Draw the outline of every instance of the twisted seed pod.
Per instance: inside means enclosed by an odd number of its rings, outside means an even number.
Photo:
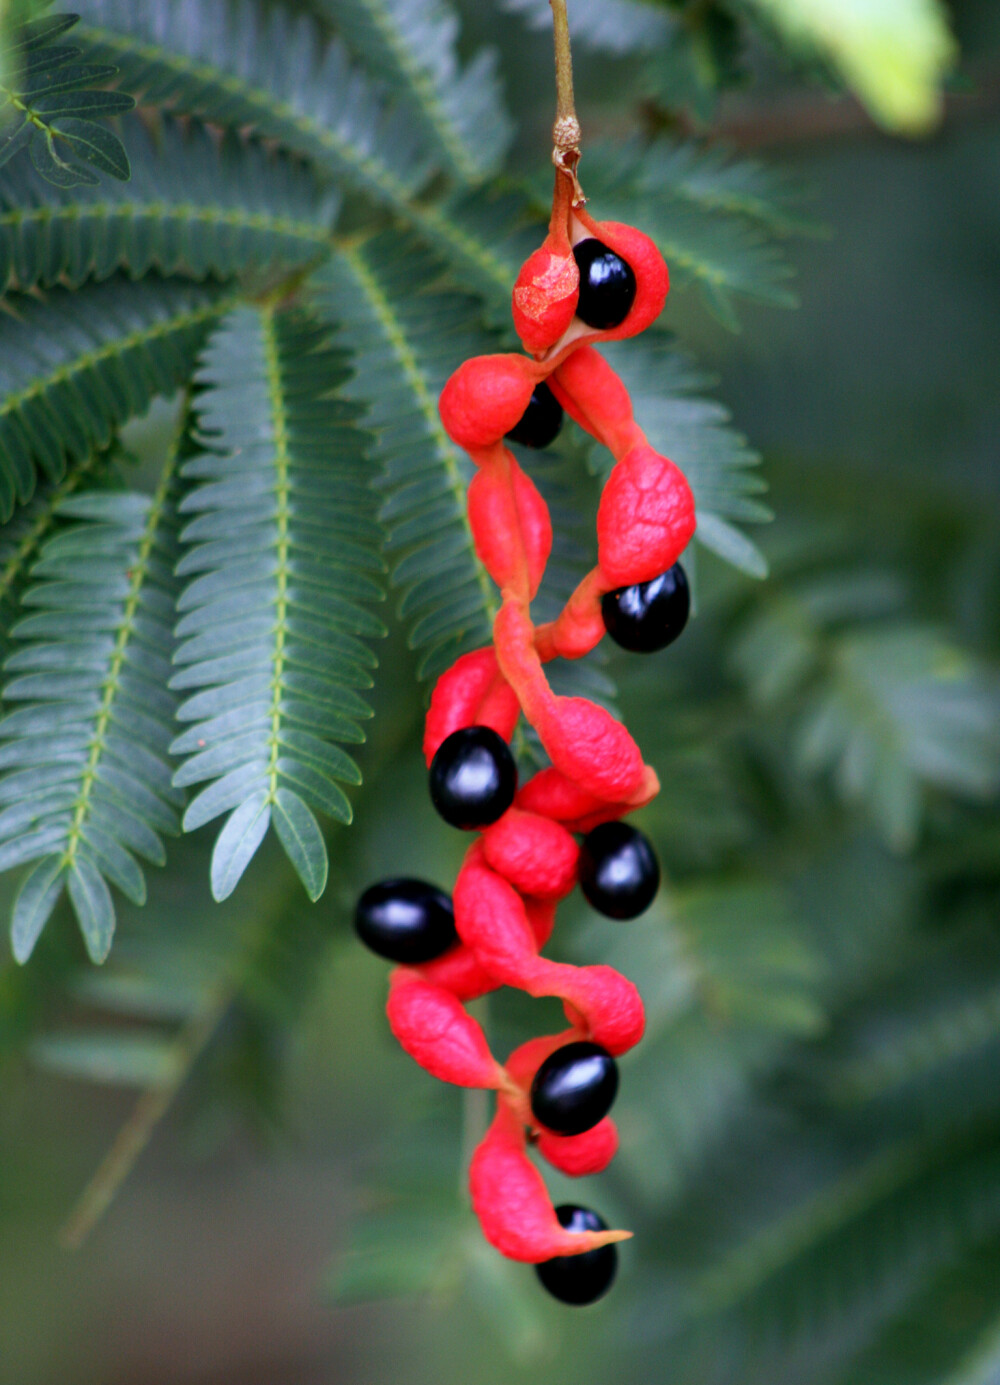
[[[581,657],[605,634],[600,599],[612,589],[645,580],[673,564],[694,533],[695,518],[692,494],[679,469],[652,449],[635,420],[626,387],[590,343],[629,336],[646,328],[662,308],[668,286],[667,269],[650,239],[630,226],[595,222],[573,203],[566,174],[557,174],[552,220],[545,243],[524,265],[514,289],[513,310],[519,337],[535,358],[497,354],[467,361],[451,376],[440,397],[440,416],[451,439],[467,450],[477,468],[469,493],[469,519],[478,555],[502,593],[492,647],[464,655],[437,682],[426,717],[424,749],[428,764],[449,734],[471,726],[488,726],[509,741],[522,711],[537,732],[552,763],[520,788],[514,804],[472,843],[452,894],[460,945],[432,963],[395,969],[387,1013],[393,1032],[413,1059],[443,1081],[497,1091],[497,1115],[471,1161],[472,1202],[487,1239],[506,1256],[528,1262],[581,1253],[629,1236],[625,1231],[567,1232],[559,1223],[540,1175],[526,1154],[529,1137],[552,1165],[575,1177],[603,1170],[617,1150],[617,1130],[608,1116],[580,1135],[564,1136],[536,1127],[528,1095],[539,1065],[564,1045],[586,1038],[617,1057],[640,1041],[644,1025],[643,1005],[634,985],[610,967],[559,965],[541,956],[555,921],[555,906],[577,882],[579,850],[573,834],[622,816],[655,796],[659,783],[626,728],[595,703],[553,694],[543,667],[550,659]],[[552,546],[551,521],[543,498],[502,441],[522,416],[535,385],[546,378],[563,409],[611,451],[616,460],[598,511],[598,566],[582,581],[556,620],[536,629],[529,612]],[[463,1009],[466,1002],[503,985],[562,999],[570,1029],[523,1045],[502,1066],[493,1058],[480,1025]],[[579,276],[571,249],[576,240],[595,236],[628,262],[636,277],[636,295],[624,321],[612,330],[595,332],[575,317]]]

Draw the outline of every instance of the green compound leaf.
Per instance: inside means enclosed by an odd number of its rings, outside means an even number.
[[[92,492],[64,497],[57,508],[62,518],[82,521],[62,528],[44,543],[21,605],[31,613],[13,629],[14,652],[6,661],[5,703],[16,704],[0,722],[0,803],[0,858],[5,868],[39,859],[42,863],[24,883],[14,905],[12,936],[16,960],[26,961],[65,884],[91,958],[100,963],[107,956],[116,922],[108,880],[138,904],[145,899],[145,883],[135,855],[162,863],[161,833],[176,833],[177,792],[171,788],[167,751],[172,731],[174,701],[163,687],[171,653],[172,567],[175,558],[171,494],[175,452],[170,450],[154,497],[125,492]]]
[[[480,244],[438,203],[418,201],[440,163],[438,147],[429,145],[425,130],[406,101],[387,107],[379,87],[350,62],[343,43],[325,44],[319,27],[304,16],[294,18],[280,7],[264,11],[246,0],[179,0],[159,10],[127,0],[83,0],[79,33],[89,58],[117,63],[123,85],[142,92],[145,103],[167,103],[174,109],[231,127],[248,127],[311,163],[322,176],[401,218],[433,246],[445,250],[456,271],[473,283],[494,260],[488,244]],[[510,276],[503,270],[503,293],[510,295]]]
[[[29,163],[21,160],[0,172],[0,285],[24,289],[61,283],[75,288],[88,279],[104,280],[120,269],[139,279],[151,270],[202,279],[212,273],[221,277],[303,267],[324,254],[340,199],[330,191],[321,192],[308,170],[286,158],[268,155],[259,145],[229,135],[220,145],[196,122],[184,133],[178,123],[164,116],[155,140],[136,117],[126,122],[127,137],[134,156],[133,176],[129,184],[59,189],[36,174]]]
[[[130,175],[129,159],[118,135],[94,118],[115,116],[132,109],[135,98],[123,92],[90,89],[115,77],[115,65],[78,63],[82,50],[72,46],[51,47],[52,40],[77,24],[78,16],[66,15],[39,20],[16,31],[2,58],[3,85],[0,89],[0,166],[27,145],[35,168],[44,180],[62,188],[99,183],[99,172],[126,182]]]
[[[187,377],[211,319],[227,307],[221,287],[188,285],[149,278],[138,284],[114,279],[100,285],[86,285],[75,292],[54,289],[44,300],[26,297],[7,300],[12,311],[0,319],[0,516],[7,519],[17,502],[27,501],[34,491],[38,467],[53,481],[60,481],[68,463],[83,460],[95,447],[106,447],[115,426],[144,411],[155,394],[171,394]]]
[[[188,694],[177,716],[192,725],[173,742],[174,753],[188,755],[175,777],[176,785],[203,785],[184,815],[187,831],[230,812],[215,846],[211,874],[216,899],[232,892],[272,822],[311,899],[323,891],[327,874],[325,846],[310,809],[350,823],[351,806],[339,783],[359,784],[360,771],[339,745],[363,740],[358,722],[372,714],[356,690],[371,687],[375,657],[363,640],[384,633],[367,604],[381,599],[379,541],[365,436],[353,424],[361,410],[337,395],[348,377],[344,355],[327,346],[328,331],[300,312],[246,306],[229,314],[208,343],[197,379],[204,388],[196,403],[204,452],[184,465],[183,476],[194,484],[182,500],[184,553],[177,574],[190,580],[180,597],[179,647],[171,686]]]
[[[816,235],[821,227],[803,212],[805,193],[791,176],[756,159],[739,156],[725,146],[688,139],[680,140],[659,138],[644,148],[635,176],[637,185],[645,191],[687,200],[705,210],[726,217],[742,217],[777,235]]]
[[[745,625],[733,649],[732,660],[757,705],[779,716],[794,715],[793,762],[804,776],[828,775],[843,801],[863,805],[889,844],[899,850],[910,849],[916,840],[929,788],[976,800],[992,797],[1000,783],[1000,703],[995,674],[933,631],[900,618],[884,619],[899,595],[876,574],[859,574],[849,582],[840,573],[794,581],[773,591]]]
[[[664,169],[660,145],[652,145],[652,155],[637,142],[625,146],[593,145],[587,150],[586,186],[600,219],[620,220],[641,227],[655,242],[666,260],[674,285],[696,284],[712,311],[731,329],[739,327],[733,300],[738,296],[780,307],[796,307],[797,298],[787,285],[794,272],[781,245],[767,228],[743,214],[724,214],[721,209],[691,195],[689,181],[684,192],[675,193],[662,177]],[[680,168],[674,170],[681,188],[685,186]],[[647,170],[647,156],[653,161]]]
[[[396,210],[404,209],[417,191],[426,184],[435,165],[406,106],[388,110],[367,78],[351,65],[342,43],[324,44],[318,25],[302,16],[296,18],[280,7],[264,10],[254,4],[221,0],[179,0],[166,6],[136,5],[130,0],[87,0],[78,7],[83,20],[77,33],[89,59],[116,63],[122,86],[142,92],[144,103],[163,104],[229,127],[249,126],[308,160],[336,180]]]
[[[412,623],[410,641],[421,652],[420,673],[430,678],[439,674],[461,653],[489,642],[498,603],[497,591],[476,553],[466,511],[466,491],[473,469],[470,459],[448,439],[438,416],[437,399],[446,378],[461,361],[493,346],[476,331],[477,304],[464,296],[426,289],[441,279],[441,262],[415,244],[401,245],[398,236],[383,236],[359,246],[341,249],[315,276],[312,284],[318,307],[330,321],[341,323],[342,339],[351,347],[358,370],[345,392],[370,406],[365,422],[373,429],[388,496],[381,513],[390,533],[390,549],[406,549],[393,568],[392,583],[404,589],[399,612]]]
[[[364,66],[386,82],[395,95],[402,97],[447,169],[463,182],[477,183],[498,170],[512,134],[512,124],[502,104],[495,50],[481,50],[463,70],[457,55],[458,18],[449,0],[322,0],[322,7]]]

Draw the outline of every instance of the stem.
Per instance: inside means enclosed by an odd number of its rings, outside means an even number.
[[[553,16],[557,100],[556,105],[556,118],[553,128],[553,164],[571,179],[573,191],[572,202],[574,206],[586,202],[576,172],[581,155],[580,147],[581,131],[575,108],[573,86],[571,44],[566,0],[550,0]]]
[[[557,98],[557,120],[570,119],[577,120],[574,102],[571,45],[566,0],[550,0],[553,16]]]

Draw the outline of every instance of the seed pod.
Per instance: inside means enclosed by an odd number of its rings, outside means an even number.
[[[503,1084],[504,1072],[492,1057],[480,1024],[467,1014],[459,1000],[441,987],[430,984],[412,973],[401,969],[393,974],[387,1006],[390,1028],[405,1051],[422,1067],[439,1079],[459,1086],[477,1088],[497,1088]]]
[[[548,1162],[570,1177],[580,1177],[601,1173],[610,1163],[618,1150],[618,1135],[616,1126],[611,1117],[607,1116],[587,1132],[571,1136],[562,1136],[546,1130],[540,1131],[536,1148]]]
[[[483,833],[483,844],[486,861],[520,893],[538,898],[557,899],[564,897],[575,886],[579,848],[573,836],[559,824],[548,818],[511,808],[503,817]]]
[[[473,479],[468,494],[468,513],[478,555],[498,587],[513,589],[529,601],[537,592],[552,546],[552,529],[548,508],[534,484],[505,448],[502,465],[484,466]]]
[[[614,466],[601,498],[597,520],[599,565],[611,588],[649,580],[675,564],[695,532],[695,504],[689,485],[678,467],[645,444],[632,450]]]
[[[473,1205],[486,1239],[508,1258],[529,1263],[540,1263],[555,1256],[577,1255],[630,1237],[630,1232],[608,1230],[578,1234],[568,1232],[560,1225],[540,1174],[526,1155],[523,1128],[501,1098],[494,1122],[473,1155],[470,1171],[470,1191]]]
[[[484,725],[496,731],[505,741],[509,741],[520,715],[520,705],[515,694],[500,672],[494,649],[490,647],[464,655],[439,678],[435,686],[425,724],[423,751],[428,767],[443,741],[455,731],[474,725]]]
[[[471,452],[496,444],[517,424],[526,409],[538,377],[530,362],[521,356],[497,354],[473,358],[459,367],[447,381],[439,400],[439,412],[446,431],[453,442]]]

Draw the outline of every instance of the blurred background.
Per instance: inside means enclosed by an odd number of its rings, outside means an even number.
[[[117,980],[97,984],[57,936],[36,969],[0,962],[0,1377],[4,1385],[319,1385],[324,1382],[610,1381],[988,1385],[1000,1376],[1000,817],[997,811],[1000,623],[1000,11],[993,0],[960,0],[950,11],[962,58],[946,84],[940,123],[916,137],[900,135],[864,86],[860,101],[829,66],[748,19],[741,5],[623,6],[685,25],[701,46],[626,52],[613,6],[604,33],[581,2],[577,102],[587,138],[700,137],[766,165],[769,226],[746,213],[747,242],[780,267],[730,309],[693,284],[671,293],[665,318],[762,462],[774,521],[751,530],[771,575],[756,581],[702,550],[697,559],[698,614],[677,646],[646,661],[607,656],[628,723],[665,786],[640,823],[659,849],[667,881],[654,908],[630,925],[598,918],[577,898],[563,907],[555,954],[576,961],[607,961],[637,979],[650,1012],[648,1039],[622,1062],[620,1158],[571,1194],[634,1230],[614,1292],[595,1309],[575,1313],[543,1297],[529,1268],[503,1263],[482,1244],[464,1196],[464,1164],[489,1115],[482,1097],[440,1089],[393,1044],[383,1015],[386,967],[355,944],[349,920],[357,892],[382,875],[411,872],[449,887],[464,843],[428,811],[419,740],[424,695],[401,627],[384,643],[354,825],[329,837],[334,869],[326,896],[310,907],[279,850],[266,842],[235,897],[217,907],[207,892],[212,830],[176,844],[144,910],[122,905]],[[463,0],[462,52],[495,44],[516,132],[508,172],[544,182],[551,103],[549,34],[531,23],[546,7]],[[477,1009],[497,1050],[558,1025],[556,1006],[501,994]],[[167,938],[170,988],[130,982],[129,963]],[[131,429],[128,441],[141,458],[158,448],[175,410],[167,401]],[[175,995],[196,976],[202,989],[195,1020],[174,1025]],[[128,1073],[101,1044],[118,1023],[131,1039]],[[744,210],[757,184],[720,188]],[[558,1202],[571,1185],[545,1174]]]

